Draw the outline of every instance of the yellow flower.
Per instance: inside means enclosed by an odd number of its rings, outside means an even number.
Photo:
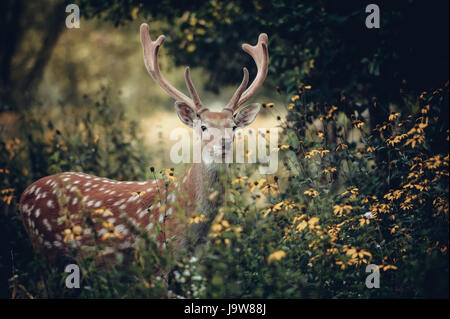
[[[304,194],[312,197],[316,197],[319,194],[317,190],[316,192],[316,190],[311,188],[311,189],[304,191]]]
[[[252,192],[256,189],[261,187],[265,184],[266,180],[265,178],[262,179],[258,181],[253,181],[255,182],[251,183],[248,184],[249,186],[250,191]]]
[[[282,209],[280,208],[283,206],[284,202],[281,202],[275,205],[271,205],[268,210],[267,208],[265,215],[264,213],[264,217],[265,217],[271,212],[275,212]]]
[[[307,222],[303,220],[302,222],[298,224],[296,228],[298,230],[296,231],[301,231],[307,227],[308,225],[308,223]]]
[[[359,221],[359,223],[360,227],[361,227],[367,224],[367,225],[370,224],[370,219],[368,219],[364,217],[362,217]]]
[[[222,220],[221,223],[225,228],[229,228],[230,226],[229,222],[226,220]]]
[[[336,261],[336,264],[339,265],[341,270],[345,270],[347,267],[347,266],[344,262],[340,261]]]
[[[359,120],[356,120],[352,122],[353,126],[356,128],[360,128],[364,126],[364,122],[363,122]]]
[[[346,191],[341,194],[342,197],[345,197],[346,195],[351,194],[350,199],[352,199],[356,198],[356,197],[359,193],[359,189],[356,187],[348,187]]]
[[[366,152],[370,153],[368,152],[374,152],[375,151],[375,147],[371,146],[369,146],[368,148],[367,146]]]
[[[279,191],[278,185],[275,183],[268,183],[263,187],[261,188],[261,192],[264,194],[268,194],[270,192],[271,195],[278,193]]]
[[[286,144],[279,144],[278,147],[273,149],[274,152],[277,152],[281,150],[288,149],[289,149],[290,145]]]
[[[74,240],[74,235],[71,229],[66,229],[63,231],[64,237],[63,242],[65,243],[69,240]]]
[[[110,238],[122,238],[122,234],[119,232],[115,230],[114,224],[113,224],[109,222],[104,222],[103,221],[102,226],[107,232],[105,233],[101,236],[101,240],[105,241],[106,240]]]
[[[270,265],[273,261],[278,261],[280,260],[286,256],[286,254],[283,250],[279,250],[274,252],[269,255],[267,260]]]
[[[352,209],[352,206],[350,205],[335,205],[333,208],[334,214],[340,217],[341,216],[345,213],[349,213]]]
[[[400,226],[396,225],[391,229],[390,233],[391,231],[391,234],[394,234],[399,227]]]
[[[328,112],[327,116],[324,118],[329,119],[332,117],[334,111],[338,110],[338,107],[334,105],[333,104]]]
[[[396,119],[400,116],[400,113],[398,112],[392,112],[389,116],[389,121],[392,121]]]
[[[78,226],[74,226],[73,229],[73,233],[77,235],[81,234],[82,229],[81,227],[77,225]]]
[[[323,170],[323,173],[331,173],[336,172],[336,167],[328,167],[327,169]]]
[[[300,96],[298,95],[294,95],[291,99],[292,102],[294,102],[300,98]]]
[[[285,210],[287,210],[295,208],[296,206],[295,202],[292,200],[285,200],[284,202],[284,206]]]
[[[414,149],[417,144],[422,144],[425,140],[425,139],[424,135],[418,134],[414,134],[412,138],[408,139],[404,145],[407,146],[410,144],[411,144],[411,148],[413,148]]]
[[[222,225],[217,223],[215,224],[213,224],[211,228],[212,231],[215,232],[220,232],[222,229]]]
[[[105,217],[108,216],[113,216],[113,213],[107,209],[103,208],[99,208],[101,209],[96,209],[94,212],[94,214],[99,214],[99,215],[103,214]]]
[[[316,155],[320,154],[320,155],[322,159],[325,154],[330,152],[329,150],[319,149],[317,150],[312,150],[308,152],[305,154],[305,158],[310,158]]]
[[[232,186],[233,185],[240,183],[238,184],[242,185],[246,179],[248,179],[248,177],[246,176],[242,176],[244,177],[238,177],[231,182]]]
[[[312,230],[316,228],[320,228],[319,224],[318,226],[319,220],[319,218],[317,217],[312,217],[308,222],[309,228]]]
[[[206,219],[204,214],[201,214],[197,216],[193,216],[189,218],[189,223],[192,224],[199,224],[201,222],[205,221],[205,219]]]
[[[349,148],[347,147],[349,146],[344,143],[338,143],[337,148],[336,146],[336,151],[338,151],[340,149],[345,150],[343,149]]]
[[[398,268],[397,266],[393,265],[381,265],[378,267],[384,271],[386,271],[390,269],[395,270],[399,269]]]
[[[66,229],[62,232],[64,236],[63,242],[65,243],[69,240],[81,240],[82,236],[80,236],[82,231],[82,228],[78,225]]]
[[[288,110],[292,110],[295,106],[295,104],[294,103],[290,103],[288,106]]]

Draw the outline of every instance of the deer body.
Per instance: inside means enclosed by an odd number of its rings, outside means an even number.
[[[117,181],[76,172],[67,172],[42,178],[27,187],[20,199],[20,210],[22,219],[34,245],[50,260],[55,260],[60,256],[69,254],[72,248],[78,248],[82,255],[90,253],[99,240],[105,242],[105,248],[99,255],[112,255],[118,250],[129,250],[135,247],[135,237],[130,228],[138,227],[150,233],[163,249],[168,239],[175,239],[175,249],[183,247],[188,240],[195,244],[200,242],[206,237],[210,224],[217,213],[217,207],[221,202],[224,191],[219,179],[219,174],[228,165],[201,161],[192,165],[187,174],[176,182],[167,184],[163,178],[146,181]],[[219,137],[205,134],[201,139],[202,146],[210,146],[216,160],[223,159],[226,151],[232,147],[235,129],[246,126],[254,120],[259,111],[259,104],[250,104],[236,112],[261,86],[267,74],[268,55],[267,48],[267,35],[261,34],[256,46],[243,45],[243,49],[253,57],[257,66],[258,72],[252,84],[247,88],[248,72],[245,67],[243,81],[227,105],[219,112],[213,112],[203,106],[191,81],[188,67],[185,73],[185,80],[192,98],[188,97],[169,84],[160,73],[157,58],[158,51],[164,40],[164,36],[160,36],[156,41],[151,41],[148,31],[148,25],[141,24],[141,37],[145,65],[149,73],[163,89],[176,99],[175,108],[181,121],[192,128],[199,122],[204,133],[211,131],[226,131]],[[206,221],[189,226],[188,219],[194,212],[206,214]],[[181,209],[184,219],[173,212]],[[164,224],[163,229],[155,227]]]
[[[104,237],[107,247],[100,253],[106,256],[121,250],[125,251],[134,248],[135,238],[126,225],[125,218],[135,226],[145,229],[162,249],[167,239],[177,236],[177,248],[181,248],[185,243],[187,223],[178,223],[173,213],[181,204],[187,220],[193,212],[207,209],[213,212],[220,202],[220,196],[215,200],[209,200],[208,195],[218,189],[217,172],[209,170],[202,164],[194,164],[182,180],[182,186],[177,182],[167,185],[165,179],[154,179],[147,181],[117,181],[77,172],[67,172],[42,178],[28,186],[21,196],[20,203],[21,217],[33,243],[51,262],[64,255],[70,255],[70,249],[75,248],[79,249],[82,256],[90,253],[96,243],[94,233],[100,240]],[[92,227],[84,227],[83,212],[97,220]],[[157,225],[164,225],[164,233],[151,232]]]

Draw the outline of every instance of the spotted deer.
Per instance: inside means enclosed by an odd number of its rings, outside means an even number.
[[[105,243],[105,249],[99,253],[105,255],[113,255],[117,251],[133,249],[136,237],[129,227],[136,226],[151,234],[162,250],[167,238],[175,238],[176,248],[186,245],[188,233],[192,234],[192,244],[200,243],[207,235],[210,223],[214,219],[222,199],[223,191],[219,182],[219,172],[227,165],[201,162],[193,164],[185,175],[175,182],[169,184],[163,179],[155,179],[144,181],[118,181],[76,172],[66,172],[42,178],[28,186],[21,196],[20,203],[21,217],[33,244],[51,261],[67,255],[72,248],[77,248],[81,251],[88,251],[93,249],[96,239]],[[241,105],[250,99],[263,84],[268,70],[268,36],[260,33],[257,45],[242,44],[242,49],[252,57],[257,67],[257,76],[248,88],[249,74],[247,69],[243,67],[243,80],[227,105],[219,112],[213,112],[203,105],[190,78],[189,66],[185,71],[185,81],[191,97],[185,95],[169,83],[160,72],[158,61],[158,52],[165,39],[165,35],[160,35],[155,41],[151,41],[148,25],[144,23],[139,27],[145,66],[152,78],[172,97],[176,100],[175,109],[181,121],[192,128],[194,121],[200,121],[202,132],[212,128],[227,129],[232,132],[231,136],[215,142],[223,151],[229,148],[233,141],[235,129],[246,126],[253,122],[260,109],[259,104],[251,104],[239,109]],[[194,212],[206,215],[205,221],[189,225],[188,220]],[[86,216],[91,216],[100,221],[86,227]],[[173,213],[179,207],[185,216],[181,218]],[[155,225],[162,223],[166,226],[162,230]],[[201,142],[204,146],[210,140],[202,139]]]

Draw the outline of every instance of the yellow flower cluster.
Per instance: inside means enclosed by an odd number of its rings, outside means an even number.
[[[330,152],[329,150],[319,149],[317,150],[312,150],[308,152],[305,154],[305,158],[307,159],[320,154],[321,158],[323,158],[325,154],[329,153]]]
[[[353,208],[351,205],[345,204],[343,205],[334,205],[333,207],[333,211],[336,216],[341,217],[345,214],[350,213]]]
[[[232,243],[229,238],[223,238],[225,234],[234,233],[235,236],[239,237],[240,233],[244,230],[239,226],[232,226],[227,220],[223,219],[224,214],[222,210],[216,218],[214,222],[211,227],[211,231],[209,237],[215,238],[215,243],[218,244],[223,243],[228,246]]]

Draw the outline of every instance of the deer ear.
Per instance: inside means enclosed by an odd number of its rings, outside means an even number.
[[[177,112],[178,116],[183,123],[191,127],[193,127],[193,122],[197,117],[196,113],[190,106],[183,102],[178,101],[176,102],[175,103],[175,108]]]
[[[243,127],[247,126],[252,123],[255,119],[260,110],[260,105],[256,103],[255,104],[251,104],[244,107],[239,110],[234,116],[234,120],[237,126],[239,127]]]

